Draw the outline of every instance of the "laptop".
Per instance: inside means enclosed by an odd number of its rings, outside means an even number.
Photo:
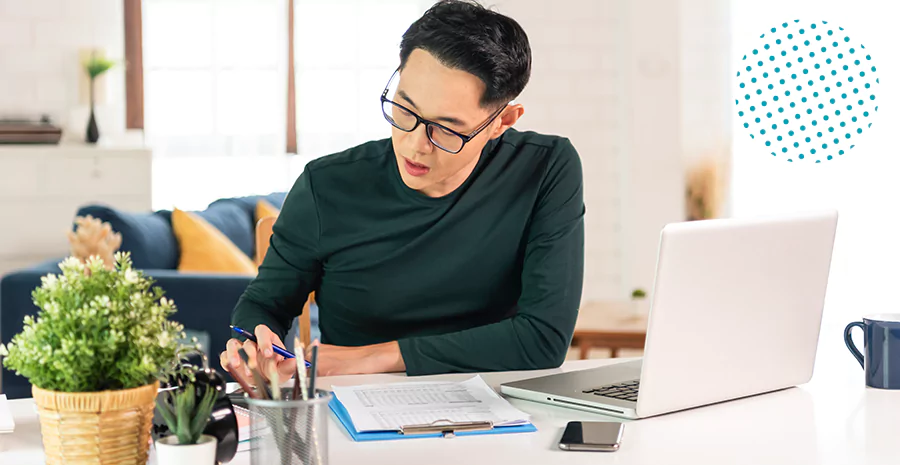
[[[513,397],[630,419],[644,418],[784,389],[808,382],[812,378],[837,223],[836,210],[793,215],[705,220],[668,224],[661,231],[643,358],[586,370],[556,374],[501,384],[501,393]]]

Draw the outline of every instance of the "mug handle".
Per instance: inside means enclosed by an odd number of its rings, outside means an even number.
[[[865,333],[865,328],[863,322],[852,322],[845,327],[844,334],[844,340],[846,345],[853,355],[864,369],[865,369],[863,356],[857,348],[854,343],[851,336],[851,331],[854,326],[861,328]]]

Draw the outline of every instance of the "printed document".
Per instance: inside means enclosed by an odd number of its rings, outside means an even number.
[[[529,423],[529,415],[515,408],[488,386],[479,375],[463,382],[405,382],[376,385],[346,386],[332,386],[334,394],[348,412],[357,432],[380,431],[400,431],[402,426],[441,424],[445,422],[477,422],[490,421],[495,427],[523,425]]]

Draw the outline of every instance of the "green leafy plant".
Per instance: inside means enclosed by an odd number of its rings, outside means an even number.
[[[15,335],[7,347],[0,346],[0,355],[6,355],[2,363],[41,389],[68,392],[88,392],[129,389],[146,385],[157,379],[165,382],[168,375],[182,371],[180,357],[191,348],[179,342],[185,338],[182,325],[167,318],[177,311],[174,303],[140,271],[133,269],[129,253],[117,252],[115,268],[107,270],[101,258],[93,256],[84,263],[71,256],[59,264],[62,274],[49,274],[41,279],[42,284],[32,292],[33,303],[38,307],[37,317],[25,316],[23,332]]]
[[[642,299],[646,297],[646,293],[643,289],[637,288],[639,289],[634,289],[632,292],[632,299]]]
[[[205,388],[202,396],[198,399],[196,392],[197,390],[193,383],[189,383],[182,389],[176,389],[168,392],[156,402],[158,410],[167,424],[168,428],[175,433],[181,445],[189,445],[197,443],[208,423],[216,398],[216,390],[209,387]]]
[[[106,58],[93,53],[90,58],[85,61],[83,65],[91,80],[93,80],[115,66],[115,62]]]

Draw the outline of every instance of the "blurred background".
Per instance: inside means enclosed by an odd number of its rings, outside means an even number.
[[[516,128],[569,136],[582,158],[587,206],[584,305],[570,358],[617,356],[641,353],[648,295],[652,290],[660,228],[671,222],[788,212],[836,206],[841,215],[819,353],[849,368],[856,364],[838,341],[843,325],[865,314],[895,310],[886,293],[900,279],[895,198],[899,198],[897,147],[886,140],[897,118],[893,80],[900,41],[893,33],[896,2],[867,0],[499,0],[485,4],[516,19],[528,33],[533,51],[533,75],[519,102],[527,109]],[[171,210],[196,211],[253,260],[252,236],[263,199],[276,208],[308,161],[391,133],[379,110],[378,96],[397,64],[401,33],[432,4],[415,0],[0,0],[0,212],[4,213],[0,235],[0,338],[4,343],[19,330],[33,287],[81,240],[93,247],[105,237],[101,229],[74,241],[66,236],[77,216],[93,215],[122,237],[117,249],[133,251],[136,264],[158,280],[181,308],[177,316],[214,351],[224,336],[211,331],[227,318],[249,276],[212,269],[205,275],[178,270],[177,253],[215,238],[187,242],[171,228]],[[848,156],[823,164],[785,162],[748,137],[738,123],[734,103],[738,63],[768,28],[792,19],[838,23],[863,43],[879,67],[881,107],[872,127]],[[89,61],[112,66],[92,80],[84,64]]]

